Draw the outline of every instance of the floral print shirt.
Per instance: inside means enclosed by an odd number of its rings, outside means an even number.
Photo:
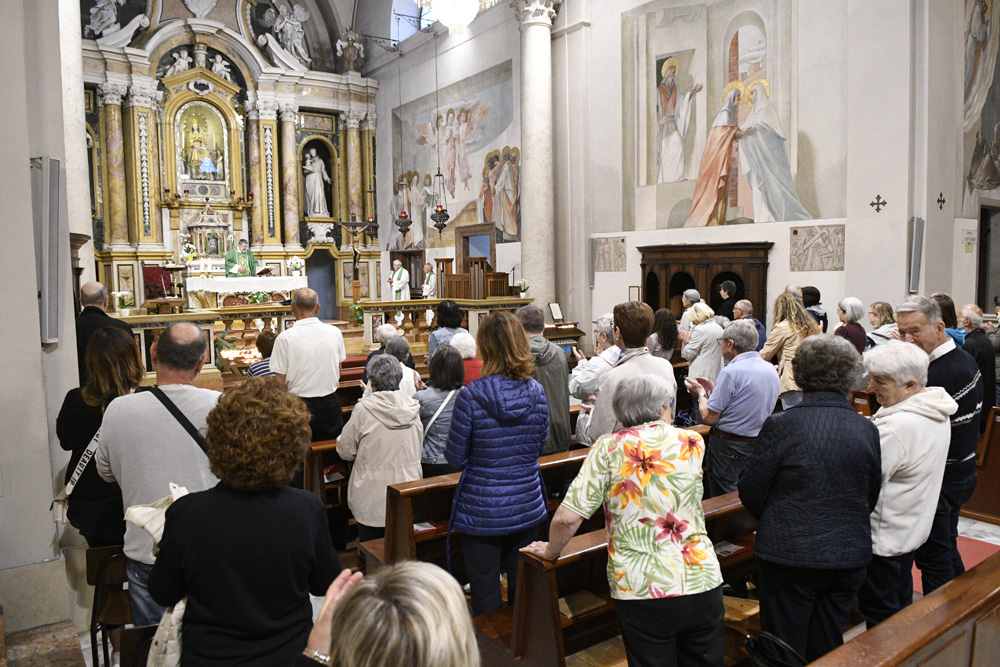
[[[705,592],[722,584],[720,567],[712,544],[706,533],[703,509],[702,461],[705,447],[702,437],[694,432],[677,429],[661,420],[603,436],[596,441],[562,502],[565,507],[584,517],[590,517],[603,503],[608,540],[608,575],[612,597],[621,600],[650,599]]]

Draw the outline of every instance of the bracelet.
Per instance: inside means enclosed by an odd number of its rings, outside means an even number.
[[[322,653],[320,651],[313,649],[309,649],[308,647],[302,651],[304,655],[314,661],[324,665],[330,665],[332,660],[331,655]]]

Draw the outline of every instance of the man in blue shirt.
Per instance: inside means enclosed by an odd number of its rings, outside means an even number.
[[[706,453],[706,498],[736,491],[739,478],[748,457],[752,454],[755,440],[764,422],[774,409],[780,390],[780,383],[774,366],[762,360],[757,353],[758,334],[751,321],[737,320],[727,326],[719,343],[722,347],[722,355],[727,363],[714,384],[706,378],[686,378],[685,384],[697,405],[704,423],[713,427]]]
[[[753,307],[749,300],[744,299],[739,301],[735,304],[733,310],[734,314],[733,321],[744,319],[753,323],[758,334],[758,342],[756,348],[758,352],[763,348],[767,337],[765,327],[757,318],[753,317]]]

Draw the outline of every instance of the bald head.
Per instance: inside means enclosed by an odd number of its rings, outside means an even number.
[[[188,322],[177,322],[164,329],[154,345],[153,354],[158,369],[165,368],[175,371],[195,374],[199,371],[207,353],[207,343],[205,334],[193,324]]]
[[[320,308],[317,293],[313,290],[309,288],[297,289],[294,294],[291,305],[293,313],[297,319],[303,319],[316,316]]]
[[[106,311],[108,294],[107,288],[101,282],[88,282],[81,287],[80,294],[80,302],[82,306],[94,306]]]
[[[966,304],[959,309],[958,316],[958,323],[961,328],[968,332],[973,331],[983,326],[983,314],[981,308],[975,304]]]

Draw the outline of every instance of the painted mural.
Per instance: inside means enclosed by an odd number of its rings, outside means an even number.
[[[454,246],[455,227],[488,222],[495,224],[497,243],[518,241],[520,237],[519,181],[520,151],[517,145],[518,136],[514,125],[512,65],[509,61],[439,90],[437,97],[433,93],[393,109],[394,137],[394,181],[390,212],[393,220],[405,209],[412,221],[409,229],[404,235],[394,225],[388,244],[389,249],[416,249]],[[442,233],[437,232],[430,217],[439,203],[446,207],[451,217]],[[433,177],[439,169],[444,181],[445,201],[437,202]]]
[[[965,150],[967,170],[965,182],[966,214],[971,209],[974,215],[978,215],[975,195],[986,194],[994,198],[1000,195],[1000,70],[997,66],[1000,25],[1000,13],[985,0],[966,0],[965,56],[963,101],[964,105]]]

